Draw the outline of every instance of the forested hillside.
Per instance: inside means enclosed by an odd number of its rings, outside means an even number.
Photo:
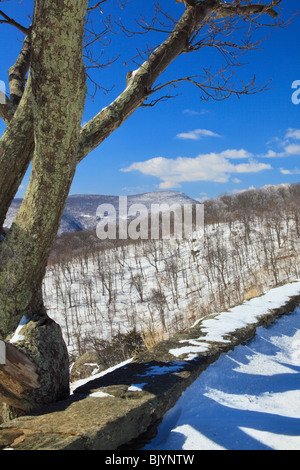
[[[300,232],[300,184],[292,185],[269,186],[258,190],[250,190],[232,196],[226,195],[205,202],[205,227],[203,239],[138,241],[125,244],[118,242],[106,249],[97,241],[95,232],[81,232],[59,238],[54,247],[44,284],[45,301],[50,316],[61,324],[70,353],[76,357],[89,350],[99,348],[104,340],[110,342],[119,333],[138,332],[148,347],[184,328],[192,325],[197,319],[214,312],[218,312],[261,294],[270,288],[298,277]]]

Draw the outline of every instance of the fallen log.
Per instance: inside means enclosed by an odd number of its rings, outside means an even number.
[[[27,356],[11,343],[5,342],[5,364],[0,364],[0,401],[19,409],[26,411],[29,405],[25,397],[31,391],[40,387],[39,378],[36,370],[36,366]]]

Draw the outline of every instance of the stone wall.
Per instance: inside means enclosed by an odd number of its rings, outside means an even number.
[[[152,349],[140,355],[127,364],[80,387],[67,399],[52,405],[45,406],[29,416],[23,416],[0,426],[0,449],[32,450],[116,450],[120,448],[137,449],[154,435],[156,427],[166,412],[173,407],[184,390],[212,363],[216,361],[221,354],[253,338],[258,326],[267,326],[280,316],[292,312],[300,303],[300,294],[292,297],[283,307],[270,311],[255,322],[233,332],[225,338],[228,342],[209,342],[208,350],[192,360],[186,360],[185,355],[175,358],[169,351],[182,346],[187,339],[205,337],[202,328],[203,319],[194,327],[179,333],[168,341],[162,342]]]

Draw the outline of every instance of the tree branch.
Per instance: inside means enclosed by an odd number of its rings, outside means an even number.
[[[3,94],[5,93],[2,93],[2,99],[0,103],[0,116],[5,123],[6,124],[8,124],[10,121],[15,111],[15,107],[11,102],[8,97]]]
[[[0,24],[9,24],[15,27],[23,33],[27,35],[29,32],[29,28],[24,27],[13,19],[8,16],[1,10],[0,11],[0,15],[5,19],[1,20],[0,19]]]
[[[108,0],[101,0],[97,2],[98,3],[93,6],[89,7],[88,7],[87,11],[90,12],[88,11],[92,11],[96,9],[99,9],[100,12],[103,13],[101,7],[99,6],[107,1]]]
[[[281,0],[277,1],[272,1],[271,5],[253,4],[245,5],[241,5],[238,0],[235,5],[231,4],[219,4],[217,7],[216,5],[215,16],[217,19],[230,17],[236,15],[248,17],[252,15],[261,14],[266,14],[274,18],[278,17],[278,12],[272,7],[277,6],[281,3]]]
[[[272,1],[271,5],[266,6],[260,5],[251,5],[241,6],[239,1],[236,5],[226,5],[218,0],[190,1],[184,1],[186,8],[184,13],[167,39],[151,53],[148,59],[135,71],[130,73],[126,89],[106,108],[101,111],[82,128],[78,148],[76,160],[78,164],[87,155],[100,144],[116,129],[139,107],[144,104],[145,100],[159,88],[152,90],[152,86],[163,71],[180,55],[189,50],[191,39],[195,37],[207,22],[212,21],[212,15],[217,14],[220,19],[234,15],[251,15],[257,13],[265,13],[273,15],[273,7],[279,4],[282,0]],[[216,96],[223,90],[226,96],[233,93],[233,88],[228,88],[228,78],[222,77],[227,87],[213,84],[210,76],[211,94],[207,84],[193,82],[203,93],[203,99]],[[238,95],[250,91],[250,85],[243,85],[242,90],[234,92]],[[192,77],[187,77],[183,80],[192,82]]]
[[[1,202],[0,211],[0,236],[1,234],[3,225],[7,212],[23,178],[31,160],[34,147],[32,106],[32,93],[30,80],[30,76],[22,98],[13,116],[10,120],[0,141],[0,164],[1,168],[0,177],[0,198]]]
[[[2,96],[2,100],[0,100],[0,116],[7,125],[13,116],[22,97],[24,92],[26,81],[26,75],[29,69],[30,64],[31,48],[31,28],[28,29],[29,32],[25,39],[20,53],[15,63],[9,70],[9,80],[10,98],[7,96]]]
[[[206,17],[209,11],[198,8],[187,8],[173,31],[169,36],[149,57],[131,76],[126,88],[116,100],[109,106],[103,110],[82,128],[79,144],[77,158],[77,164],[104,140],[128,118],[138,107],[142,105],[151,92],[151,87],[162,72],[167,68],[170,63],[184,51],[194,30]]]
[[[13,105],[18,105],[21,99],[24,92],[26,80],[26,75],[28,71],[30,63],[31,53],[31,34],[28,34],[24,40],[22,49],[15,64],[9,69],[9,81],[10,95],[10,99]]]
[[[268,84],[260,86],[255,86],[255,77],[247,84],[241,82],[241,86],[237,89],[236,85],[231,83],[231,80],[234,74],[233,70],[228,76],[225,75],[228,69],[232,68],[232,64],[225,67],[213,76],[209,70],[205,70],[206,76],[195,75],[193,76],[187,76],[169,81],[152,89],[152,92],[155,93],[167,87],[172,87],[176,88],[179,83],[186,82],[190,83],[197,87],[202,93],[200,97],[203,101],[207,101],[208,99],[212,99],[216,101],[221,101],[226,99],[233,94],[239,98],[242,95],[256,94],[257,93],[266,90]],[[156,102],[173,97],[166,95],[154,101]],[[198,78],[204,79],[199,82]]]

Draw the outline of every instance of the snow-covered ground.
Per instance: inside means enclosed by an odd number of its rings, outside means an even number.
[[[286,225],[281,227],[279,233],[262,220],[252,222],[251,229],[239,221],[229,225],[220,223],[206,227],[203,244],[197,245],[190,241],[155,241],[115,248],[68,260],[61,264],[49,266],[44,285],[45,301],[49,314],[61,325],[70,353],[75,354],[91,346],[94,339],[111,339],[114,334],[136,328],[146,337],[147,332],[159,341],[161,332],[171,335],[211,313],[216,313],[215,318],[203,320],[207,332],[206,340],[187,340],[176,350],[169,351],[174,355],[174,361],[182,359],[183,347],[188,355],[183,360],[193,360],[193,356],[207,351],[207,341],[226,341],[226,333],[253,322],[258,315],[267,314],[268,309],[281,307],[290,297],[300,292],[299,281],[271,291],[262,296],[275,285],[299,278],[299,237],[294,222],[288,219]],[[276,449],[287,448],[300,449],[299,334],[300,314],[299,309],[292,316],[281,319],[269,330],[261,329],[253,344],[239,347],[232,353],[223,356],[213,365],[186,391],[173,410],[167,414],[156,439],[149,445],[148,449]]]
[[[246,236],[244,226],[237,221],[229,228],[227,224],[206,227],[205,237],[201,242],[187,239],[179,240],[151,240],[136,244],[99,251],[62,262],[48,267],[44,285],[44,298],[49,316],[61,325],[70,354],[78,355],[80,351],[91,349],[95,340],[109,340],[120,331],[125,333],[135,328],[142,333],[145,338],[156,342],[192,325],[196,320],[208,314],[221,312],[248,299],[264,293],[275,285],[298,277],[299,253],[298,245],[300,241],[290,223],[288,234],[282,231],[283,242],[277,243],[275,232],[267,243],[267,235],[259,224],[253,224],[251,234]]]
[[[146,450],[300,450],[300,306],[293,313],[281,318],[269,328],[259,328],[255,339],[246,346],[240,345],[233,351],[223,355],[203,373],[183,394],[173,409],[167,413],[159,428],[156,438],[146,446]]]
[[[233,351],[221,355],[219,359],[207,368],[182,395],[173,408],[167,412],[158,429],[157,436],[143,448],[148,451],[156,450],[300,450],[300,305],[294,312],[281,317],[268,328],[258,327],[256,337],[246,345],[237,346]],[[205,320],[206,338],[215,341],[226,342],[226,335],[242,326],[234,321],[234,313],[243,320],[244,324],[253,323],[258,315],[268,315],[268,309],[278,308],[286,303],[289,298],[300,294],[300,280],[271,290],[261,297],[247,301],[242,305],[220,314],[213,321]],[[117,368],[126,366],[132,358],[107,370],[72,384],[72,392],[80,386]],[[145,381],[144,377],[133,377],[133,382],[129,389],[139,393],[143,388]],[[152,368],[148,372],[152,377],[157,374],[170,373],[171,367]],[[205,350],[203,342],[198,351],[186,351],[189,355],[185,360],[193,360],[192,353],[200,353]],[[172,373],[180,370],[185,361],[174,362]],[[99,399],[105,399],[106,394],[98,394]]]

